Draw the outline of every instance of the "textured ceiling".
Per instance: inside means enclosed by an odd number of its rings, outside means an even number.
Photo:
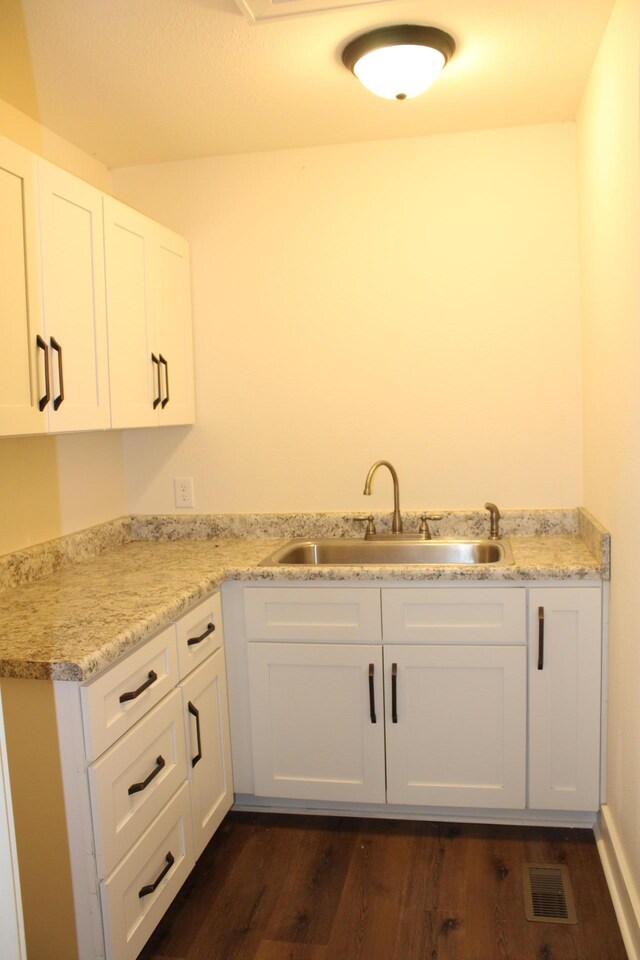
[[[232,0],[0,0],[0,97],[111,167],[230,153],[429,134],[573,119],[596,51],[614,0],[394,0],[250,24]],[[400,21],[423,23],[446,29],[457,40],[456,54],[432,89],[417,99],[401,102],[380,100],[364,90],[339,62],[345,43],[364,30]]]

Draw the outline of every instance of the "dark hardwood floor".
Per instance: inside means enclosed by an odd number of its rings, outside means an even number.
[[[627,960],[591,830],[439,824],[427,822],[231,813],[207,848],[172,907],[140,956],[140,960]],[[527,922],[524,916],[522,862],[566,863],[570,873],[579,921],[577,926]]]

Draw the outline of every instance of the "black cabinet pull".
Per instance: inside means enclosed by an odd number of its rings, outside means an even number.
[[[140,889],[138,896],[142,898],[154,892],[171,868],[175,861],[175,859],[172,854],[168,852],[165,859],[166,861],[166,865],[157,878],[152,884],[149,884]]]
[[[160,772],[164,767],[166,762],[160,754],[156,759],[156,765],[152,771],[144,781],[132,784],[128,789],[128,794],[131,795],[144,790]]]
[[[398,722],[397,711],[397,663],[392,663],[392,672],[391,670],[392,678],[392,723],[396,724]]]
[[[119,702],[122,703],[136,699],[140,695],[154,683],[158,678],[156,671],[151,670],[148,674],[148,678],[137,690],[130,692],[126,692],[119,697]]]
[[[157,379],[157,388],[158,392],[157,396],[153,399],[153,409],[156,409],[161,402],[161,383],[160,364],[158,358],[153,352],[151,355],[152,363],[156,365]]]
[[[199,712],[198,710],[190,700],[188,703],[188,711],[196,719],[197,747],[197,752],[196,756],[192,758],[192,766],[193,768],[202,758],[201,734]]]
[[[187,646],[190,646],[198,644],[204,640],[214,632],[216,628],[214,624],[210,622],[207,625],[207,629],[200,635],[196,637],[189,638],[187,642]]]
[[[165,386],[166,394],[164,398],[161,402],[162,409],[164,409],[168,403],[170,398],[169,391],[168,361],[164,358],[162,354],[159,354],[159,360],[160,364],[164,365],[165,369]]]
[[[374,664],[370,662],[368,676],[369,690],[369,695],[370,717],[371,723],[375,724],[377,722],[376,718],[375,707],[374,678]]]
[[[539,605],[538,612],[538,658],[537,669],[542,670],[544,666],[544,607]]]
[[[62,353],[62,348],[54,337],[50,337],[50,344],[52,349],[57,352],[58,358],[58,368],[59,390],[59,394],[53,401],[53,407],[56,412],[64,400],[63,360]]]
[[[45,393],[43,397],[39,398],[38,405],[40,411],[43,411],[51,399],[50,386],[50,375],[49,370],[48,347],[46,343],[39,334],[36,338],[37,347],[43,350],[44,354]]]

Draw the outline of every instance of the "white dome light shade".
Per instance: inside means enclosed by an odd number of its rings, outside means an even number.
[[[433,83],[455,50],[455,43],[449,35],[436,28],[417,25],[402,25],[382,28],[358,37],[347,45],[342,55],[343,62],[370,91],[383,98],[403,100],[421,94]]]
[[[363,85],[374,94],[387,99],[402,99],[414,97],[422,93],[435,81],[445,64],[444,54],[432,48],[413,45],[402,45],[377,48],[362,56],[354,66],[353,72]]]

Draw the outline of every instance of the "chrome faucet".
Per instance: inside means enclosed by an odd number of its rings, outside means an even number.
[[[372,489],[372,481],[377,469],[381,466],[386,466],[389,470],[392,477],[394,488],[394,508],[392,522],[392,533],[397,534],[403,532],[403,525],[400,511],[399,496],[399,482],[397,473],[391,462],[384,460],[379,460],[374,463],[369,470],[366,478],[363,493],[366,495],[371,495]]]

